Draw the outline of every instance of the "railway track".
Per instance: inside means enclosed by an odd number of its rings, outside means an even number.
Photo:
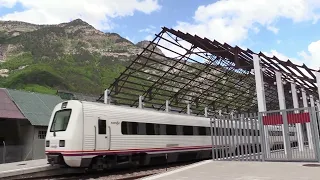
[[[45,180],[87,180],[91,179],[102,180],[132,180],[141,178],[156,174],[161,173],[182,167],[194,163],[201,161],[199,160],[193,161],[178,163],[173,163],[166,165],[158,165],[142,167],[132,168],[128,168],[124,167],[117,169],[113,170],[101,171],[92,172],[76,171],[70,172],[59,169],[55,173],[54,175],[36,175],[30,174],[13,178],[11,180],[36,180],[40,179]]]

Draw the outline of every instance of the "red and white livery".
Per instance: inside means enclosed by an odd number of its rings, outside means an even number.
[[[164,112],[148,109],[144,109],[99,103],[74,100],[70,100],[57,104],[53,111],[48,128],[46,136],[46,145],[45,150],[49,162],[53,164],[62,164],[72,167],[80,167],[97,169],[106,168],[111,168],[114,166],[125,163],[132,163],[136,165],[146,165],[158,163],[172,162],[202,159],[206,159],[212,157],[211,144],[210,122],[209,118]],[[234,153],[237,147],[231,145],[235,143],[224,142],[221,144],[215,141],[216,149],[226,148],[229,153]],[[242,141],[243,144],[248,144],[257,146],[261,142],[255,141],[252,137],[250,142]],[[221,136],[221,134],[215,134],[215,136]],[[282,136],[278,138],[281,142]],[[233,129],[242,129],[238,127]]]

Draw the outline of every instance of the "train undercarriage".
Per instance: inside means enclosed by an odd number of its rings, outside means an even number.
[[[204,150],[198,151],[194,151],[163,153],[152,154],[142,153],[118,154],[97,156],[93,158],[82,158],[80,168],[84,168],[90,170],[97,170],[97,171],[117,168],[128,167],[134,168],[136,167],[158,165],[172,163],[186,162],[191,161],[197,161],[204,160],[212,158],[212,149],[209,148]],[[255,145],[249,145],[246,147],[245,145],[230,149],[229,148],[221,149],[214,149],[214,158],[230,157],[239,155],[244,154],[261,152],[261,147],[259,143]],[[49,164],[57,164],[63,167],[68,167],[65,162],[61,154],[47,154]]]

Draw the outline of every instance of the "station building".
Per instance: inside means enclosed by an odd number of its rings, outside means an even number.
[[[46,132],[51,114],[55,105],[63,101],[61,97],[55,95],[51,95],[17,90],[0,88],[0,164],[5,163],[28,160],[45,158],[45,140]]]

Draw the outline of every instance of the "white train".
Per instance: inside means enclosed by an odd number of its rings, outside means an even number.
[[[162,112],[151,110],[105,104],[101,103],[71,100],[57,104],[53,111],[48,128],[46,136],[46,145],[45,149],[48,161],[53,164],[62,164],[72,167],[80,167],[96,169],[105,168],[110,168],[120,164],[129,162],[138,165],[147,165],[156,163],[171,162],[176,162],[182,160],[207,159],[212,156],[210,128],[210,122],[208,118]],[[227,149],[228,153],[235,153],[239,146],[232,145],[232,143],[219,141],[213,138],[217,146],[216,149]],[[261,143],[254,138],[249,141],[243,140],[242,144],[259,147]],[[283,142],[281,135],[275,134],[279,137],[271,143]],[[222,136],[214,132],[217,137]]]

